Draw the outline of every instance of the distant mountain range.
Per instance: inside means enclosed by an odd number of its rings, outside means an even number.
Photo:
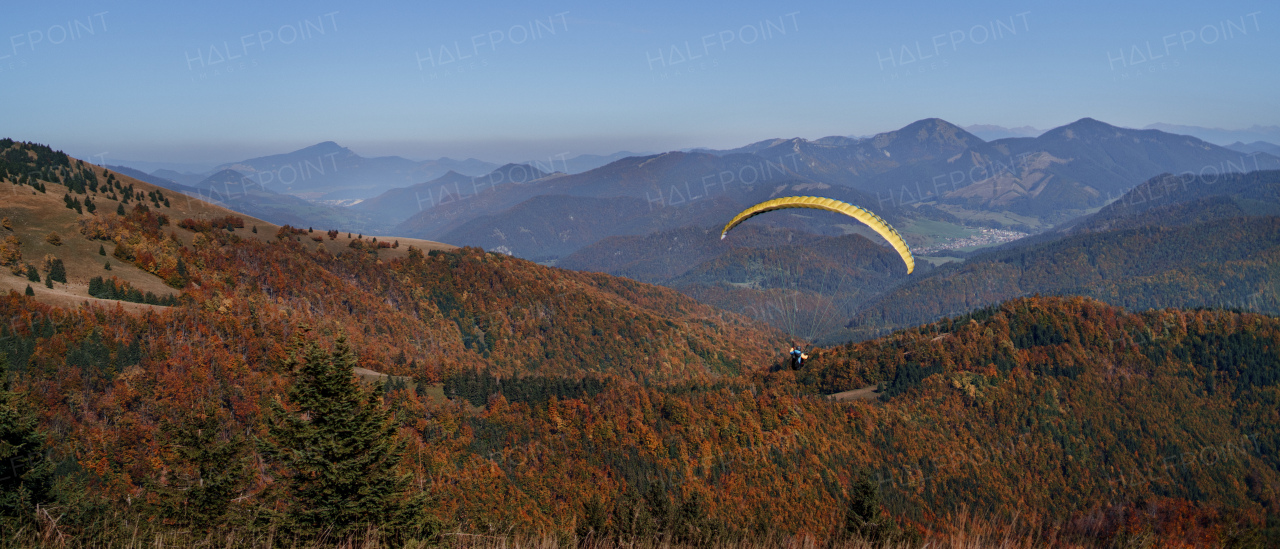
[[[446,176],[451,172],[468,177],[486,176],[501,167],[497,164],[471,158],[464,160],[445,158],[422,161],[409,160],[398,156],[364,157],[332,141],[327,141],[294,151],[221,164],[210,169],[193,169],[197,165],[130,161],[121,162],[137,173],[145,173],[187,186],[193,186],[216,173],[230,169],[252,179],[261,188],[280,194],[288,194],[309,200],[332,203],[353,202],[373,197],[392,189],[409,187]],[[581,155],[573,157],[550,157],[545,160],[526,163],[546,172],[580,173],[637,153],[622,151],[608,155]]]
[[[1255,125],[1245,129],[1233,130],[1195,126],[1156,123],[1148,125],[1143,129],[1152,129],[1170,133],[1195,136],[1205,141],[1221,145],[1237,142],[1243,142],[1264,141],[1272,143],[1280,143],[1280,126],[1265,126]]]
[[[986,141],[1016,137],[1037,137],[1045,132],[1029,126],[1024,126],[1013,128],[1008,128],[996,125],[981,125],[975,125],[965,126],[964,129],[970,133],[973,134]]]
[[[783,157],[769,158],[751,154],[671,153],[641,157],[630,157],[585,173],[542,178],[528,185],[514,185],[490,191],[483,188],[477,194],[427,208],[390,231],[396,235],[439,234],[443,238],[548,262],[612,235],[640,235],[692,225],[715,226],[748,205],[785,193],[815,193],[857,203],[874,202],[874,198],[853,188],[817,182],[798,173],[805,168]],[[791,222],[820,234],[843,234],[842,219],[804,217],[791,218]],[[879,213],[889,219],[900,219],[898,207],[887,204]]]
[[[396,156],[365,158],[331,140],[289,153],[262,157],[221,165],[214,168],[215,172],[231,169],[255,180],[259,187],[279,193],[290,194],[312,200],[336,200],[365,198],[379,194],[393,188],[402,187],[440,176],[450,171],[474,175],[483,175],[497,166],[473,158],[460,161],[447,158],[418,162]]]
[[[105,167],[111,170],[157,186],[191,195],[194,196],[198,191],[193,185],[200,182],[199,180],[193,181],[189,184],[185,184],[172,179],[161,176],[150,174],[139,170],[124,166],[109,165]],[[158,172],[165,172],[169,170],[158,170]]]
[[[1057,222],[1077,216],[1121,195],[1125,190],[1161,172],[1238,171],[1280,168],[1280,159],[1266,154],[1252,157],[1190,137],[1149,130],[1130,130],[1086,118],[1033,137],[1007,138],[989,142],[941,119],[926,119],[868,139],[768,140],[716,154],[747,153],[770,158],[794,158],[798,175],[812,180],[852,187],[875,196],[875,205],[936,203],[982,211],[1007,211]]]
[[[190,185],[123,166],[108,166],[109,169],[145,182],[280,225],[292,225],[296,227],[321,227],[325,228],[342,227],[347,230],[373,233],[381,226],[362,216],[357,212],[334,206],[308,201],[292,195],[277,193],[259,186],[256,179],[234,170],[225,169],[193,182],[190,177],[183,177]]]
[[[1230,147],[1227,143],[1261,141],[1280,144],[1280,126],[1265,126],[1255,125],[1249,128],[1234,130],[1162,123],[1153,123],[1141,129],[1152,129],[1179,135],[1189,135],[1217,145]],[[987,141],[991,141],[1013,137],[1039,137],[1045,130],[1038,130],[1030,126],[1008,128],[997,125],[977,124],[963,127],[965,130]]]
[[[349,209],[378,218],[388,226],[398,225],[424,210],[465,200],[482,193],[499,193],[517,186],[528,185],[551,174],[525,164],[507,164],[483,175],[470,176],[452,170],[435,179],[406,187],[389,190],[375,197],[355,204]]]
[[[525,258],[552,262],[611,236],[638,236],[690,226],[711,228],[753,202],[788,194],[818,194],[867,206],[894,222],[930,219],[952,228],[974,225],[1017,227],[1029,232],[1065,223],[1115,200],[1136,185],[1163,172],[1201,174],[1280,169],[1280,160],[1266,142],[1224,148],[1197,138],[1154,130],[1125,129],[1087,118],[1042,133],[1030,127],[969,126],[985,136],[1024,135],[990,140],[941,119],[926,119],[871,137],[832,136],[819,139],[770,139],[731,149],[630,156],[624,152],[500,166],[472,159],[417,162],[398,157],[365,158],[331,141],[293,152],[226,164],[203,176],[166,171],[150,174],[187,193],[192,188],[235,209],[277,223],[413,237],[500,250]],[[780,215],[763,221],[830,237],[858,231],[858,226],[826,216]],[[925,233],[916,245],[932,239]]]
[[[1280,157],[1280,145],[1262,141],[1256,141],[1248,144],[1238,141],[1237,142],[1227,145],[1226,148],[1248,154],[1257,153],[1265,153],[1274,156]]]
[[[1001,222],[990,219],[1016,219],[1023,229],[1058,225],[1112,201],[1137,184],[1163,172],[1217,173],[1280,168],[1280,159],[1269,154],[1231,150],[1190,137],[1151,130],[1124,129],[1086,118],[1032,137],[1010,137],[989,142],[942,119],[926,119],[868,138],[834,136],[811,141],[798,138],[765,140],[730,150],[704,150],[622,158],[581,173],[567,174],[568,161],[554,167],[513,163],[478,175],[456,170],[383,192],[345,210],[348,216],[297,201],[291,205],[276,198],[270,206],[246,210],[275,222],[324,226],[341,222],[352,223],[360,230],[484,247],[539,261],[554,261],[610,236],[642,235],[689,226],[712,227],[749,204],[786,194],[818,194],[866,205],[891,220],[932,219],[958,225]],[[771,216],[797,229],[832,236],[856,232],[856,226],[825,216]],[[332,165],[373,165],[333,143],[290,155],[329,158]],[[273,190],[269,180],[280,177],[260,170],[281,160],[271,157],[237,164],[258,174],[239,172],[266,191]],[[250,193],[243,201],[265,199],[261,193]],[[607,156],[579,160],[606,161]]]

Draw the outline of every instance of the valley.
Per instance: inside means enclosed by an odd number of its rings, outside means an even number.
[[[351,351],[353,370],[395,415],[398,436],[416,456],[403,467],[440,498],[431,513],[465,531],[484,531],[495,520],[521,531],[574,530],[602,515],[597,535],[627,536],[621,517],[643,514],[656,531],[756,537],[783,530],[838,537],[826,519],[862,505],[841,486],[872,486],[878,511],[903,541],[951,528],[947,513],[960,507],[984,514],[986,528],[1004,528],[1014,507],[1034,509],[1021,528],[1056,540],[1119,539],[1138,526],[1175,540],[1224,535],[1243,527],[1262,533],[1276,504],[1277,382],[1276,215],[1280,215],[1280,171],[1265,171],[1214,178],[1154,177],[1090,214],[1033,235],[911,206],[890,211],[925,262],[905,280],[901,261],[869,232],[821,214],[781,215],[747,223],[721,242],[716,224],[637,223],[652,233],[612,235],[575,249],[550,268],[508,254],[417,239],[278,225],[77,160],[39,145],[5,141],[5,174],[3,184],[9,267],[0,301],[0,349],[15,384],[36,403],[42,429],[60,434],[48,456],[79,469],[77,491],[104,504],[155,492],[147,480],[184,463],[170,448],[173,422],[197,404],[218,406],[217,421],[226,432],[263,435],[269,400],[298,379],[292,362],[302,340]],[[93,276],[177,300],[164,306],[91,297],[86,287]],[[237,480],[242,497],[215,520],[240,521],[268,496],[273,480]],[[811,357],[799,372],[787,368],[781,352],[798,339]],[[37,284],[26,272],[52,279],[48,256],[65,265],[65,280]],[[1219,455],[1212,466],[1178,457],[1206,450]],[[707,200],[708,212],[739,207],[725,196]],[[656,518],[663,505],[686,509],[682,518]],[[771,192],[813,190],[797,178]],[[713,155],[672,159],[720,165]],[[592,179],[559,181],[562,193]],[[1160,512],[1120,520],[1140,507]],[[1176,476],[1157,468],[1173,456]],[[121,503],[118,513],[146,512]]]

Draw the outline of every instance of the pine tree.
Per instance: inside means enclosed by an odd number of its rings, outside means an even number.
[[[99,255],[106,256],[106,252],[104,246],[100,244],[99,252]]]
[[[14,532],[20,527],[32,525],[35,521],[36,506],[53,500],[53,465],[43,452],[43,442],[46,437],[38,428],[36,414],[23,403],[22,395],[11,390],[8,378],[8,360],[0,354],[0,463],[4,469],[0,473],[0,526],[0,531]]]
[[[332,541],[363,533],[372,525],[390,536],[435,536],[435,527],[429,527],[423,515],[427,494],[410,495],[410,477],[397,472],[405,447],[381,402],[381,390],[364,391],[352,376],[357,360],[345,337],[339,336],[332,353],[325,352],[314,341],[298,342],[285,366],[294,372],[293,383],[287,395],[288,409],[278,401],[273,403],[270,440],[263,444],[263,454],[284,467],[289,523],[303,536],[325,536]]]
[[[50,289],[54,288],[53,284],[53,280],[51,276],[47,275],[44,282],[46,287]]]
[[[33,288],[28,284],[25,291],[25,295],[28,296],[34,296],[35,294]]]
[[[125,216],[126,214],[125,207],[124,209],[123,203],[119,203],[118,206],[116,213],[121,216]]]
[[[41,280],[38,272],[34,265],[28,265],[26,273],[27,277],[30,282],[38,282]]]

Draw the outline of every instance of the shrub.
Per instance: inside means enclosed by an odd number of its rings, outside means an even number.
[[[22,256],[20,247],[21,243],[17,236],[8,235],[0,246],[0,265],[13,265],[21,261]]]

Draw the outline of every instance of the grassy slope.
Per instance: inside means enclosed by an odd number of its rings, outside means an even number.
[[[63,260],[67,270],[68,284],[55,283],[55,289],[49,290],[41,283],[30,283],[24,278],[0,271],[0,291],[14,290],[21,293],[30,284],[40,301],[59,306],[67,306],[85,301],[101,302],[88,295],[88,281],[95,276],[115,277],[145,292],[150,291],[159,296],[174,294],[175,290],[153,275],[110,256],[114,246],[109,242],[92,241],[80,234],[78,222],[91,216],[114,216],[119,202],[107,200],[97,193],[72,196],[82,200],[87,196],[95,198],[96,213],[79,213],[65,207],[62,197],[68,192],[66,186],[46,182],[46,193],[41,193],[30,187],[5,180],[0,183],[0,217],[10,218],[13,231],[0,230],[0,238],[10,235],[20,238],[23,261],[39,267],[45,255],[53,255]],[[152,210],[169,216],[173,224],[188,217],[202,219],[234,215],[244,218],[246,227],[232,231],[242,238],[268,241],[274,239],[280,226],[117,173],[115,177],[126,187],[130,185],[143,193],[160,190],[170,199],[170,206]],[[426,250],[453,249],[450,245],[420,239],[381,237],[382,240],[399,241],[400,248],[380,250],[380,257],[391,259],[406,257],[409,245]],[[341,253],[358,234],[342,232],[335,241],[324,237],[323,246],[332,253]],[[188,245],[194,233],[170,225],[169,229]],[[62,239],[60,247],[49,244],[44,237],[55,231]],[[110,171],[86,163],[103,181]],[[142,310],[149,306],[123,303],[127,310]],[[99,246],[105,246],[106,256],[99,255]],[[106,262],[112,263],[110,272],[103,269]],[[130,210],[138,202],[131,202],[125,209]],[[304,236],[303,241],[315,245]]]

